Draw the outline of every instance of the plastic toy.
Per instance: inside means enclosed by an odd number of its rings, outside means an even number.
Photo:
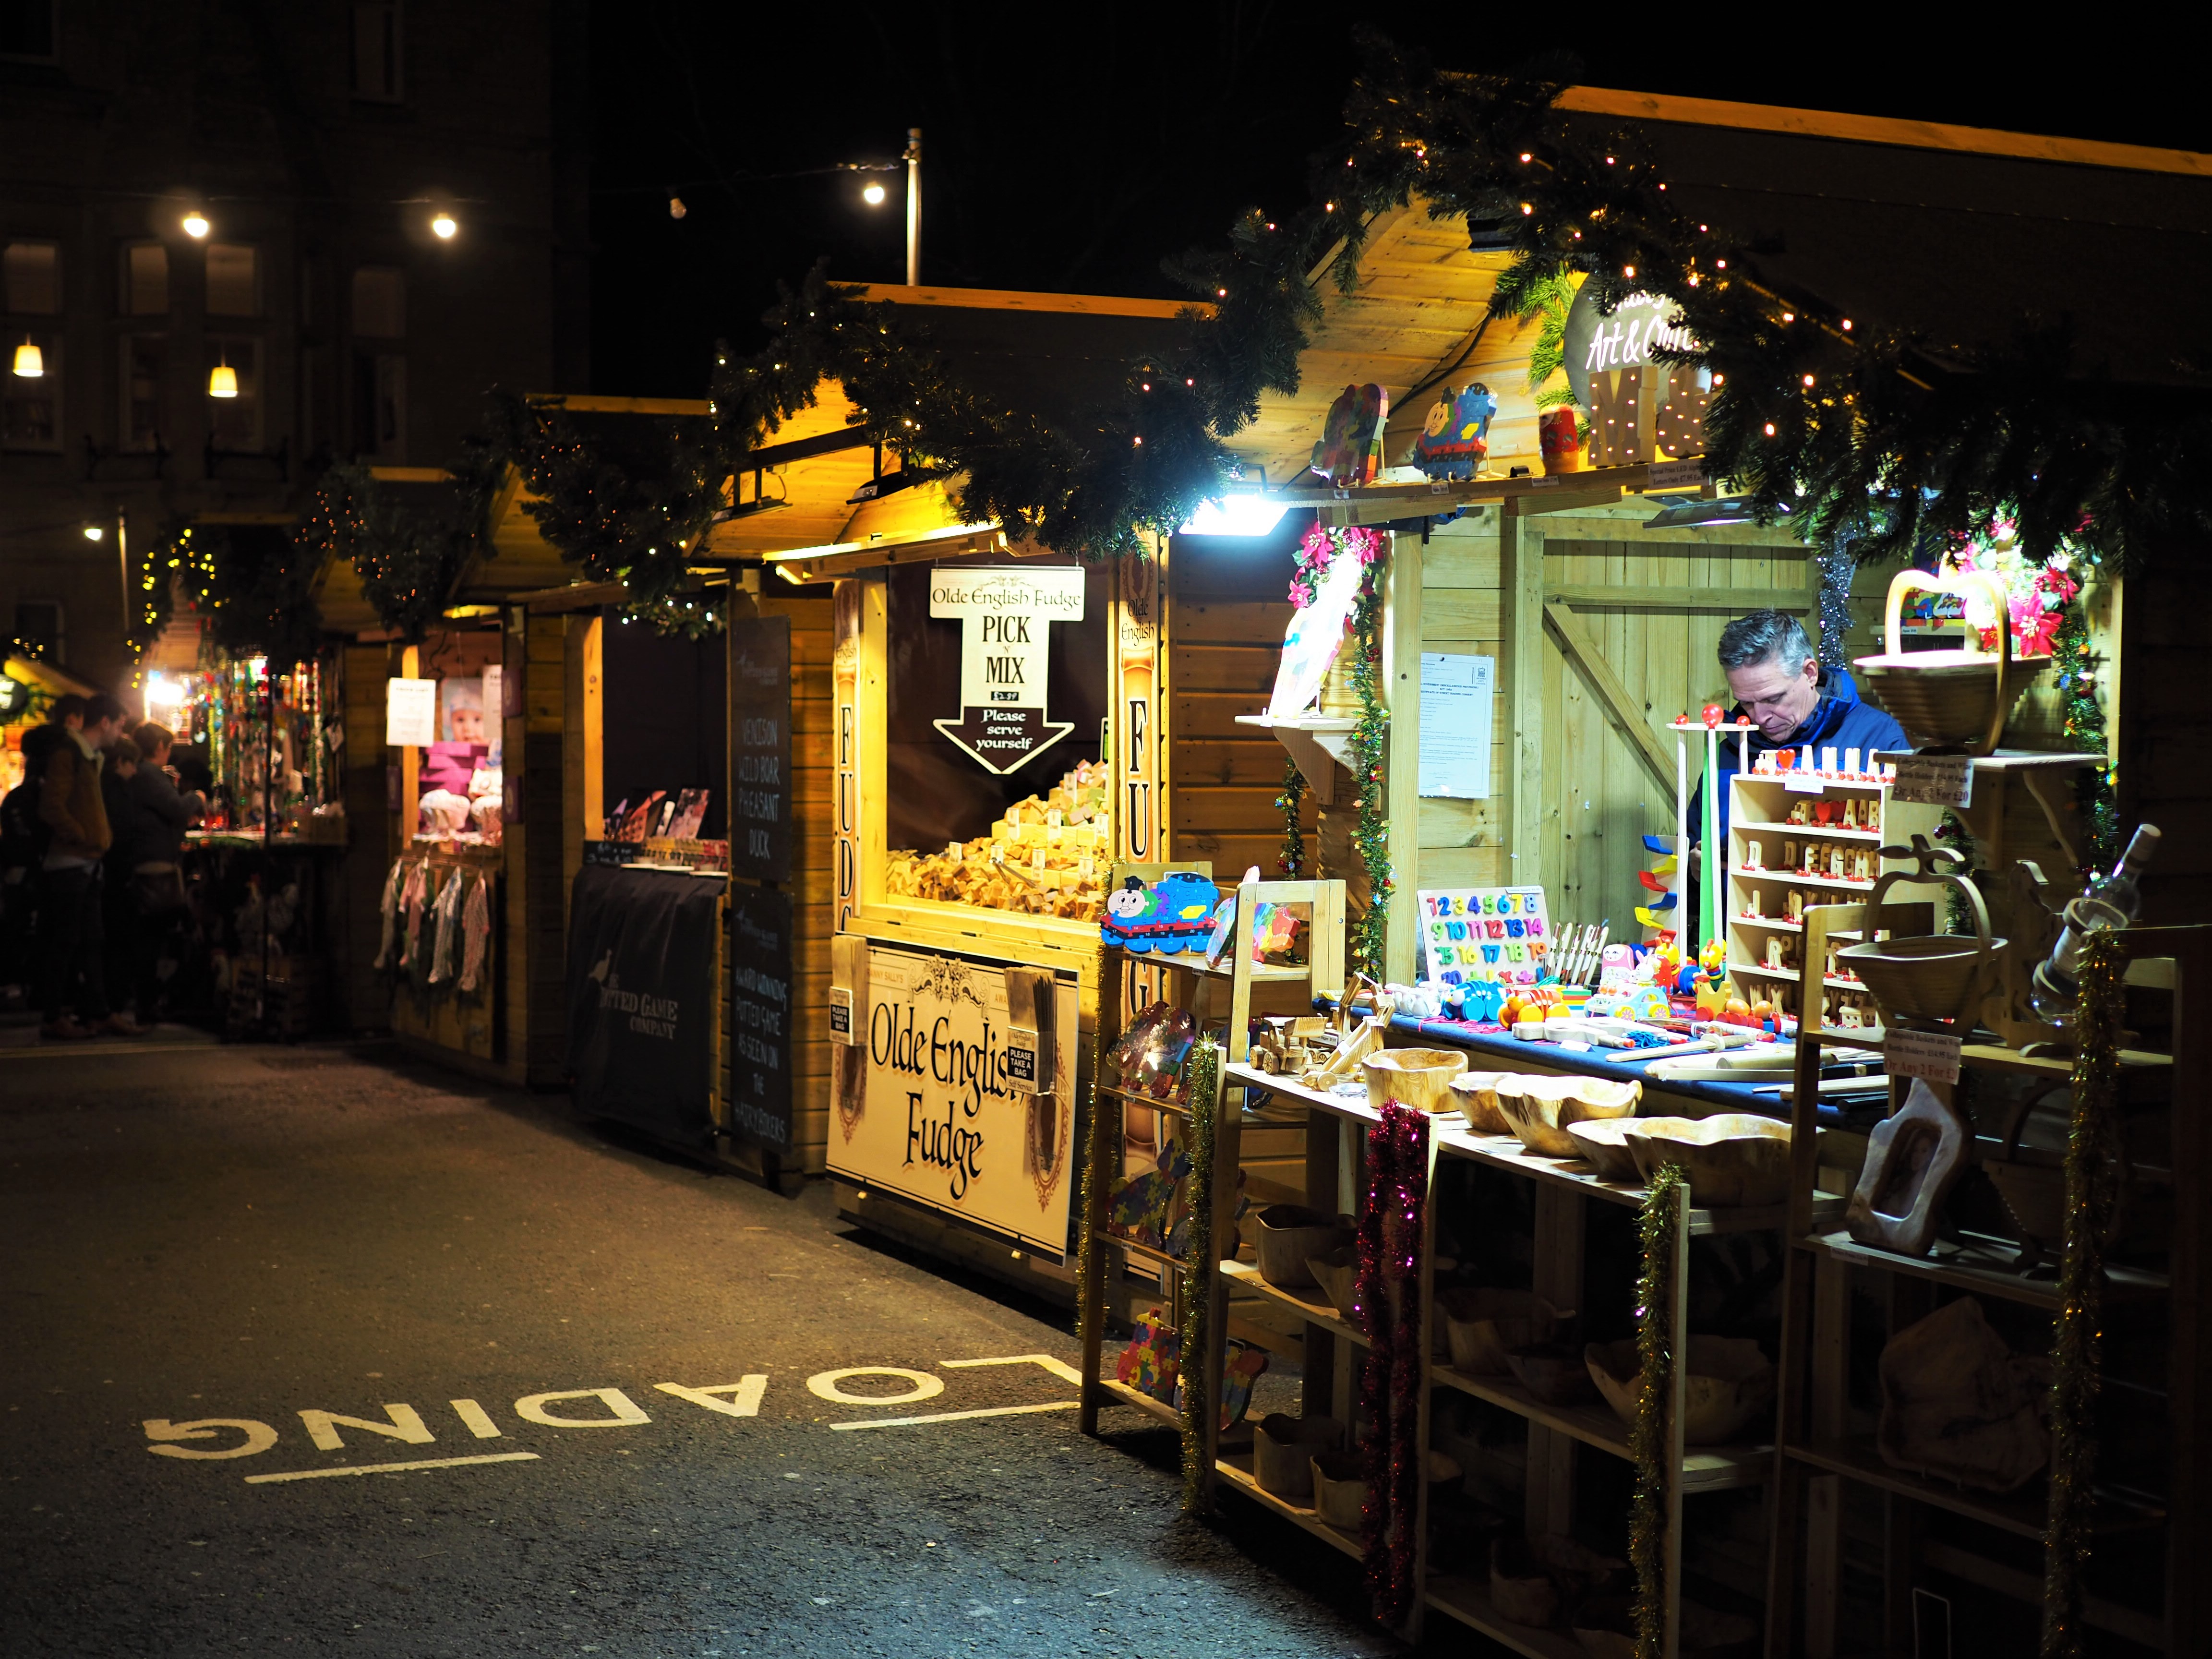
[[[1102,933],[1103,944],[1122,947],[1134,954],[1176,954],[1202,949],[1212,931],[1211,917],[1221,897],[1214,882],[1190,872],[1172,872],[1149,886],[1135,876],[1126,878],[1123,887],[1109,895]]]
[[[1348,385],[1327,412],[1323,436],[1313,446],[1311,469],[1335,488],[1352,488],[1371,483],[1380,470],[1382,435],[1388,415],[1389,397],[1382,385]]]
[[[1425,429],[1413,446],[1412,461],[1431,479],[1472,480],[1487,457],[1486,433],[1498,405],[1486,386],[1476,381],[1437,400],[1428,411]]]

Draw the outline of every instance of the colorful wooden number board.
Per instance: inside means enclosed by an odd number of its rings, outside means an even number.
[[[1550,939],[1544,890],[1540,886],[1419,891],[1426,978],[1451,985],[1471,983],[1534,984],[1542,976]]]

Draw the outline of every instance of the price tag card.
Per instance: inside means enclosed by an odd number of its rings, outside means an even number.
[[[1031,868],[1035,871],[1042,872],[1047,868],[1048,861],[1047,849],[1042,846],[1038,846],[1033,849],[1030,860]]]
[[[1892,797],[1900,802],[1933,805],[1963,809],[1972,805],[1973,770],[1970,757],[1907,755],[1895,757],[1897,774]]]
[[[1091,854],[1085,853],[1079,860],[1079,877],[1086,881],[1095,878],[1097,872],[1096,859]]]
[[[1786,792],[1814,795],[1824,794],[1828,782],[1816,773],[1792,769],[1783,775]]]
[[[964,844],[956,840],[948,843],[947,849],[947,856],[956,863],[963,862],[964,859]]]
[[[1705,465],[1701,459],[1651,463],[1647,469],[1646,492],[1701,487],[1705,481]]]
[[[1004,865],[1006,860],[1007,843],[1002,840],[993,842],[990,857],[991,862],[995,865]]]
[[[1947,1083],[1957,1083],[1960,1073],[1961,1040],[1955,1036],[1891,1028],[1886,1031],[1884,1044],[1886,1069],[1892,1077],[1917,1078]]]

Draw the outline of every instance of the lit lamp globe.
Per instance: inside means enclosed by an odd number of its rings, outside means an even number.
[[[434,234],[441,240],[450,240],[457,234],[458,222],[449,213],[438,213],[432,220],[430,226]]]
[[[886,191],[881,184],[871,183],[865,187],[862,192],[863,200],[871,206],[881,205],[886,198]]]

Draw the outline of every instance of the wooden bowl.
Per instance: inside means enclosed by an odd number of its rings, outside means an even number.
[[[1747,1423],[1773,1401],[1777,1387],[1775,1369],[1754,1340],[1692,1334],[1688,1340],[1682,1414],[1685,1443],[1692,1445],[1723,1444],[1735,1438]],[[1607,1402],[1631,1430],[1635,1425],[1638,1372],[1638,1344],[1632,1340],[1588,1346],[1584,1352],[1589,1375]]]
[[[1513,1375],[1530,1394],[1544,1403],[1551,1405],[1578,1404],[1589,1399],[1594,1390],[1587,1363],[1581,1351],[1565,1343],[1552,1342],[1513,1349],[1507,1356]]]
[[[1579,1158],[1582,1152],[1565,1131],[1573,1122],[1632,1116],[1641,1096],[1642,1081],[1601,1079],[1576,1077],[1515,1076],[1508,1074],[1498,1085],[1498,1111],[1527,1149],[1541,1156],[1560,1158]]]
[[[1378,1110],[1387,1100],[1396,1099],[1401,1105],[1430,1113],[1456,1109],[1449,1089],[1453,1079],[1467,1071],[1468,1057],[1464,1050],[1407,1048],[1387,1049],[1367,1056],[1363,1061],[1370,1106]]]
[[[1703,1119],[1656,1118],[1636,1120],[1626,1136],[1643,1179],[1648,1183],[1659,1169],[1670,1164],[1680,1167],[1690,1182],[1692,1203],[1706,1208],[1780,1205],[1787,1197],[1790,1164],[1790,1125],[1753,1114],[1725,1114]]]
[[[1310,1504],[1313,1497],[1313,1456],[1316,1452],[1334,1450],[1341,1446],[1344,1436],[1342,1423],[1329,1418],[1296,1418],[1285,1413],[1272,1413],[1261,1419],[1255,1434],[1254,1475],[1262,1490],[1297,1505]]]
[[[1364,1457],[1357,1451],[1328,1450],[1313,1453],[1310,1458],[1315,1508],[1321,1521],[1341,1530],[1356,1533],[1360,1531],[1369,1486],[1364,1476]]]
[[[1503,1538],[1492,1543],[1490,1567],[1491,1601],[1498,1616],[1511,1623],[1540,1628],[1555,1624],[1561,1611],[1559,1589],[1544,1565],[1524,1540]]]
[[[1859,684],[1871,700],[1895,717],[1916,747],[1984,754],[1990,751],[2012,706],[2051,661],[2049,657],[2013,658],[2002,676],[2003,708],[1999,707],[2000,670],[1997,654],[1961,650],[1931,650],[1878,654],[1856,659],[1853,666]]]
[[[1452,1100],[1468,1119],[1471,1131],[1477,1134],[1506,1135],[1513,1133],[1498,1109],[1498,1089],[1500,1080],[1513,1074],[1493,1072],[1467,1072],[1453,1078],[1449,1085]]]
[[[1358,1270],[1357,1247],[1343,1244],[1322,1255],[1308,1258],[1308,1269],[1339,1316],[1349,1322],[1356,1322],[1354,1304],[1356,1299]]]
[[[1257,1267],[1261,1278],[1282,1289],[1295,1290],[1316,1286],[1308,1263],[1310,1258],[1322,1255],[1349,1241],[1352,1230],[1350,1223],[1334,1215],[1296,1205],[1280,1204],[1267,1206],[1257,1212]]]
[[[1565,1132],[1582,1158],[1592,1164],[1600,1179],[1623,1185],[1639,1185],[1642,1178],[1625,1136],[1637,1121],[1632,1118],[1611,1118],[1579,1121],[1566,1126]]]
[[[1552,1341],[1574,1314],[1559,1310],[1534,1291],[1493,1288],[1457,1288],[1437,1292],[1433,1299],[1443,1322],[1451,1364],[1457,1370],[1473,1376],[1503,1376],[1511,1374],[1509,1350]]]
[[[1946,1020],[1960,1015],[1972,995],[1978,976],[2007,946],[2005,939],[1991,939],[1985,957],[1976,937],[1946,934],[1893,939],[1846,946],[1837,951],[1838,962],[1864,982],[1886,1016],[1903,1015]]]

